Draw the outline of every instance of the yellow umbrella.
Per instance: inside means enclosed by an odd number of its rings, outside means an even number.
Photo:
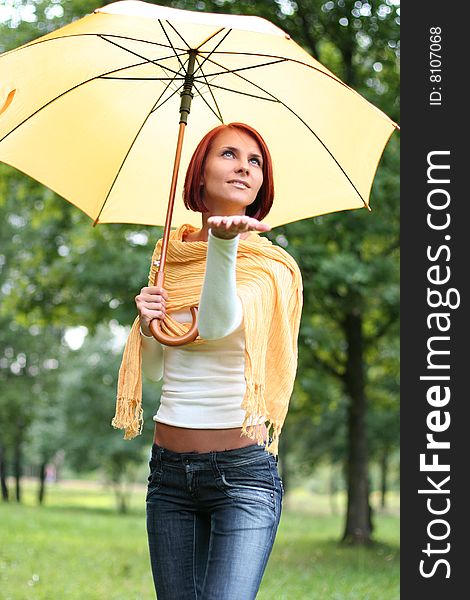
[[[274,226],[326,213],[369,206],[369,196],[375,172],[386,143],[397,125],[302,49],[285,32],[263,18],[177,10],[134,0],[112,3],[79,20],[0,56],[0,159],[41,182],[85,212],[96,223],[129,223],[164,225],[167,239],[172,219],[197,225],[198,214],[185,209],[180,201],[167,213],[167,194],[181,196],[182,181],[178,181],[178,162],[185,168],[198,141],[217,124],[241,120],[256,128],[266,141],[273,158],[276,198],[268,220]],[[189,110],[191,114],[185,145],[181,146]],[[165,251],[160,269],[162,286]],[[177,159],[173,152],[178,137]]]

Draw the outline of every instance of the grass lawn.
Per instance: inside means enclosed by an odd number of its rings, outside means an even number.
[[[155,600],[147,551],[144,511],[145,490],[141,488],[134,490],[130,513],[124,516],[115,513],[113,496],[98,485],[68,484],[49,485],[46,506],[35,507],[33,497],[34,487],[25,484],[23,505],[13,502],[0,504],[0,600]],[[287,497],[276,540],[257,600],[399,600],[399,519],[396,511],[376,515],[375,544],[369,548],[344,548],[337,544],[343,524],[343,516],[329,514],[327,499],[294,490]]]

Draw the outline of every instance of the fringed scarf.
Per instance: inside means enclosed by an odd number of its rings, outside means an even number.
[[[285,251],[266,238],[252,232],[247,238],[239,241],[236,270],[237,292],[243,305],[245,341],[245,370],[246,390],[241,406],[246,412],[241,432],[263,446],[263,433],[260,427],[249,428],[250,418],[264,416],[271,442],[266,442],[266,450],[277,456],[279,437],[287,412],[297,370],[297,343],[302,305],[302,283],[300,271],[294,259]],[[184,242],[182,236],[197,229],[190,225],[184,225],[170,233],[165,272],[164,286],[168,293],[167,316],[161,327],[166,334],[181,335],[188,327],[171,318],[170,312],[198,305],[206,266],[207,242]],[[126,344],[119,373],[116,412],[111,424],[116,428],[126,429],[124,439],[130,439],[141,433],[143,425],[140,322],[138,316],[134,322]],[[154,250],[149,277],[149,285],[154,285],[162,240],[159,240]],[[192,344],[200,344],[205,342],[199,337]]]

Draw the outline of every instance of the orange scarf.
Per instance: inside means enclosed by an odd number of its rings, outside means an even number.
[[[271,444],[266,443],[266,450],[276,455],[278,451],[278,440],[287,412],[297,367],[297,343],[302,305],[302,283],[300,271],[294,259],[285,251],[266,238],[252,232],[247,238],[239,241],[236,271],[237,293],[242,301],[245,338],[245,369],[246,391],[241,406],[246,412],[241,431],[260,445],[264,443],[262,430],[258,428],[247,429],[250,418],[265,415],[268,433],[272,440]],[[205,271],[207,248],[207,242],[183,242],[183,234],[197,230],[192,225],[184,225],[170,233],[165,272],[164,286],[168,293],[167,314],[162,330],[179,336],[186,331],[187,326],[172,319],[168,313],[198,304]],[[119,373],[116,413],[112,421],[113,427],[125,429],[125,439],[130,439],[141,433],[143,426],[140,322],[136,317],[126,344]],[[149,286],[154,284],[157,268],[154,263],[160,258],[161,244],[159,239],[154,251],[149,276]],[[205,341],[198,337],[192,344],[201,344]]]

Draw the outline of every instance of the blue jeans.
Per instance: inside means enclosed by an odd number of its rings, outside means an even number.
[[[277,467],[277,459],[256,444],[237,449],[205,453],[177,453],[153,444],[147,498],[147,528],[152,572],[158,600],[248,600],[255,599],[272,549],[281,514],[283,490]]]

